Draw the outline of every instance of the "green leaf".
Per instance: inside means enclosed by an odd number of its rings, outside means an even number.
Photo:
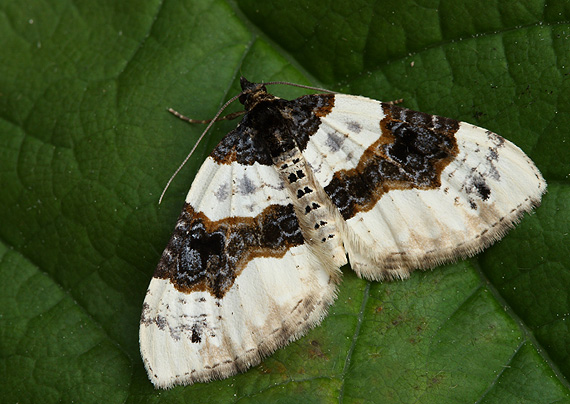
[[[569,249],[570,83],[570,8],[565,1],[501,1],[487,4],[473,0],[447,1],[293,1],[283,2],[188,0],[175,2],[6,0],[0,6],[0,185],[0,377],[0,396],[6,403],[99,402],[300,402],[342,402],[509,403],[570,402],[570,253]],[[205,157],[235,122],[218,123],[171,186],[161,206],[156,201],[167,181],[204,128],[185,124],[165,112],[169,106],[196,118],[211,118],[225,100],[237,93],[240,74],[254,81],[289,80],[384,100],[404,99],[403,106],[466,121],[488,128],[516,143],[535,161],[550,185],[537,214],[529,215],[499,243],[473,259],[414,275],[406,282],[380,283],[362,281],[346,266],[339,296],[322,325],[244,374],[220,381],[157,392],[148,380],[138,351],[138,321],[146,288],[176,220],[192,178]],[[300,89],[275,87],[271,89],[280,96],[297,97]]]

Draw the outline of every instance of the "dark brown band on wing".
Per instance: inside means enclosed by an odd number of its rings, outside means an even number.
[[[155,278],[169,279],[176,289],[184,293],[199,291],[206,291],[216,297],[221,299],[233,284],[236,278],[251,260],[257,257],[281,257],[292,247],[303,244],[304,240],[292,205],[271,205],[255,217],[231,217],[217,221],[211,221],[203,213],[195,211],[187,202],[179,218],[171,239],[162,256],[154,275]]]
[[[316,133],[321,122],[320,117],[327,115],[334,106],[334,94],[318,94],[304,96],[290,101],[278,98],[257,103],[253,102],[254,107],[246,113],[238,127],[223,138],[210,155],[219,164],[230,164],[234,161],[248,166],[256,163],[267,165],[273,165],[272,157],[286,152],[285,147],[293,148],[297,147],[304,150],[311,136]],[[288,144],[283,144],[283,139],[288,140]],[[267,94],[260,93],[259,98]]]
[[[398,189],[433,189],[441,186],[441,173],[449,163],[455,159],[459,151],[455,137],[455,134],[459,128],[459,122],[451,119],[409,110],[389,104],[382,104],[385,117],[380,123],[381,137],[364,152],[356,168],[336,172],[325,190],[346,220],[354,216],[359,212],[370,210],[387,191]]]

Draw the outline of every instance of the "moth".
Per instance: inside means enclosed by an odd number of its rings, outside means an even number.
[[[245,109],[240,125],[226,135],[208,156],[195,177],[169,243],[163,253],[145,297],[140,324],[140,346],[144,365],[153,384],[159,389],[225,378],[254,366],[277,349],[298,338],[320,322],[335,299],[343,265],[348,263],[358,276],[371,280],[406,279],[413,269],[425,269],[475,254],[502,237],[524,214],[539,205],[547,186],[537,167],[517,146],[491,131],[459,121],[415,111],[359,96],[332,93],[307,95],[289,101],[270,94],[264,84],[251,83],[242,77],[239,98]]]

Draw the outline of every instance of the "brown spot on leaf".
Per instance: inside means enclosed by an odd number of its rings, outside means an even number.
[[[323,353],[319,342],[315,340],[310,341],[311,346],[311,350],[310,348],[309,353],[310,358],[315,358],[328,359],[328,357]]]

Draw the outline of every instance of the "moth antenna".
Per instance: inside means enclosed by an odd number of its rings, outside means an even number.
[[[214,117],[209,123],[198,139],[189,153],[170,178],[164,188],[160,196],[159,201],[160,205],[166,192],[173,180],[187,162],[194,152],[198,146],[201,141],[214,123],[221,114],[228,106],[242,95],[245,93],[243,91],[233,97],[224,104],[219,110]],[[171,109],[168,110],[179,118],[189,122],[189,119],[175,111]]]
[[[206,124],[210,123],[213,119],[201,120],[189,118],[182,114],[171,108],[167,110],[178,118],[189,123],[194,124]],[[246,113],[246,110],[237,111],[216,119],[216,122],[224,120],[232,120]]]
[[[316,87],[305,85],[294,83],[283,81],[275,81],[271,82],[267,82],[262,84],[265,85],[287,85],[301,88],[324,92],[334,94],[338,94],[338,92],[332,91],[327,89]]]

